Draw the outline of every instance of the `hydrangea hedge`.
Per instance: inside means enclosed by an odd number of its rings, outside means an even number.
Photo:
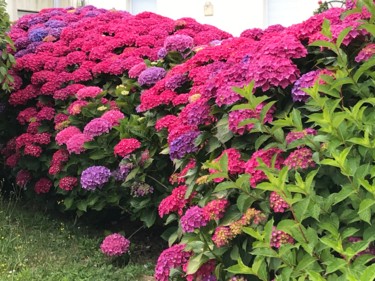
[[[288,29],[278,25],[267,28],[245,30],[238,39],[211,26],[199,24],[188,18],[175,21],[150,13],[132,16],[124,12],[99,10],[89,6],[75,10],[52,9],[21,18],[9,33],[15,43],[17,63],[14,69],[14,91],[10,94],[7,114],[17,112],[15,119],[19,122],[2,151],[6,165],[10,167],[18,185],[34,198],[55,201],[63,210],[76,210],[80,215],[88,209],[99,210],[108,207],[117,207],[150,226],[162,217],[167,228],[163,236],[171,246],[160,254],[154,276],[159,280],[369,280],[375,277],[372,217],[375,202],[374,195],[373,108],[375,104],[373,74],[374,63],[375,7],[371,0],[347,3],[347,8],[332,8]]]

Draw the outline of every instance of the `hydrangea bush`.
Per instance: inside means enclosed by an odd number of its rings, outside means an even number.
[[[277,25],[264,29],[248,29],[238,39],[213,27],[201,25],[190,19],[172,20],[148,13],[132,16],[124,12],[99,10],[89,6],[75,10],[53,9],[19,19],[10,34],[16,45],[15,90],[9,95],[9,104],[17,108],[18,134],[11,136],[2,152],[20,187],[31,193],[61,202],[64,209],[82,213],[89,209],[100,210],[114,205],[151,226],[158,218],[165,220],[166,230],[163,236],[171,246],[160,254],[154,277],[159,280],[369,280],[375,276],[372,216],[375,201],[373,195],[373,89],[375,7],[371,0],[360,0],[342,8],[333,8],[287,28]]]

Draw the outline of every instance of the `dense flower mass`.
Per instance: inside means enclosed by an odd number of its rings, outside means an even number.
[[[111,171],[107,168],[103,166],[93,166],[84,170],[82,173],[80,181],[82,188],[88,190],[94,190],[98,188],[100,188],[106,183],[109,181],[111,175]]]
[[[102,253],[106,255],[111,257],[116,256],[120,256],[129,251],[130,241],[123,236],[123,235],[116,233],[113,234],[109,235],[105,238],[100,246]]]

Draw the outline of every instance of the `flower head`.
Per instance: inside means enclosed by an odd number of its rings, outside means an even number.
[[[84,128],[84,134],[90,137],[91,138],[102,135],[102,134],[109,133],[112,127],[111,123],[105,119],[101,118],[93,118]]]
[[[129,139],[122,139],[114,148],[114,154],[119,156],[124,157],[130,154],[137,149],[140,148],[141,144],[137,139],[131,138],[127,138]]]
[[[194,230],[201,227],[206,226],[208,221],[206,219],[204,215],[203,209],[197,206],[192,206],[194,207],[189,208],[184,215],[180,218],[181,225],[183,232],[194,232]]]
[[[100,247],[102,253],[108,256],[120,256],[127,252],[129,250],[130,242],[130,241],[120,234],[116,233],[113,234],[109,235],[103,240],[103,241]]]
[[[81,180],[80,180],[82,188],[88,190],[94,190],[98,188],[100,188],[106,183],[109,181],[111,175],[111,171],[107,168],[103,166],[91,166],[83,171],[81,175]]]

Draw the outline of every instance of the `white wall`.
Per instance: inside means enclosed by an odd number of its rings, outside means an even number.
[[[214,16],[204,16],[204,8],[205,0],[190,0],[186,1],[178,0],[158,0],[157,7],[157,13],[175,19],[183,17],[191,17],[202,23],[210,24],[238,36],[244,29],[255,27],[263,27],[265,23],[264,12],[264,0],[210,0],[214,7]]]
[[[99,8],[112,9],[114,8],[118,10],[128,10],[129,7],[128,2],[127,0],[86,0],[86,4],[89,4]]]
[[[280,24],[286,27],[292,24],[299,23],[307,19],[313,15],[313,11],[319,7],[317,0],[266,0],[266,12],[267,10],[266,19],[267,25]]]

